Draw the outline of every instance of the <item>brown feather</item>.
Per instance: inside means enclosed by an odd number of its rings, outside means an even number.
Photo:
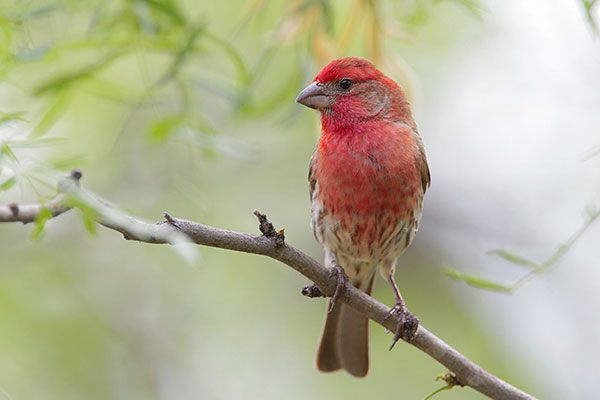
[[[368,320],[365,316],[346,305],[340,303],[335,305],[334,309],[327,314],[326,320],[317,355],[317,368],[324,372],[331,372],[343,368],[352,375],[358,377],[363,377],[367,374],[369,366],[368,349]],[[374,279],[374,273],[365,287],[358,287],[370,295]]]
[[[419,152],[417,153],[416,162],[420,172],[423,194],[425,193],[427,189],[430,185],[431,180],[430,171],[428,165],[424,147],[421,138],[418,133],[415,132],[418,138],[417,143]]]

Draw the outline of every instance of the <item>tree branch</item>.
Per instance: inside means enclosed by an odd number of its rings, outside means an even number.
[[[43,205],[19,205],[13,204],[0,206],[0,222],[19,222],[28,223],[34,221],[44,208],[51,211],[53,218],[82,203],[94,210],[96,221],[103,226],[121,233],[126,239],[155,244],[173,244],[183,240],[201,245],[267,256],[283,263],[294,269],[319,286],[325,295],[331,296],[335,289],[335,278],[330,276],[329,270],[320,263],[296,248],[285,243],[283,230],[277,232],[264,214],[255,212],[260,224],[261,236],[255,236],[213,227],[164,214],[164,221],[152,224],[118,212],[109,204],[79,187],[80,172],[74,171],[59,183],[59,194],[51,201]],[[456,385],[468,386],[493,399],[502,400],[531,400],[535,398],[486,371],[420,325],[415,337],[410,343],[446,367],[456,378]],[[398,322],[397,317],[393,316],[384,321],[389,312],[389,308],[372,297],[350,285],[338,300],[345,303],[391,331],[395,330]]]
[[[42,205],[38,204],[28,205],[20,205],[13,203],[6,205],[0,206],[0,222],[21,222],[24,224],[34,222],[42,213],[44,209],[50,211],[51,217],[55,217],[67,211],[72,207],[68,205],[66,201],[69,197],[66,193],[71,185],[79,186],[79,181],[83,174],[78,170],[73,170],[67,177],[59,182],[58,188],[59,194],[47,203]]]

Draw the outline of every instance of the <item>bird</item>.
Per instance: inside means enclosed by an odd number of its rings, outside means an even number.
[[[311,203],[311,226],[315,237],[324,249],[325,266],[337,277],[336,293],[329,300],[328,310],[317,354],[317,368],[325,373],[343,369],[355,377],[366,377],[369,367],[367,317],[347,305],[336,301],[348,283],[370,295],[377,270],[391,285],[396,300],[388,316],[397,315],[399,320],[391,348],[399,339],[410,340],[415,336],[419,321],[407,308],[394,277],[397,260],[412,242],[418,229],[422,213],[423,199],[431,179],[423,143],[412,114],[410,105],[402,88],[367,59],[356,57],[346,57],[333,60],[318,73],[312,82],[298,94],[296,102],[321,112],[321,136],[311,158],[308,177]]]

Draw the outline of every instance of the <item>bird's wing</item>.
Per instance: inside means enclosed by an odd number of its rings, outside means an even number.
[[[310,200],[312,201],[317,182],[316,179],[314,172],[314,167],[316,156],[316,151],[315,151],[312,156],[310,161],[309,168],[308,178],[309,184],[309,190]]]
[[[417,152],[416,161],[417,166],[419,169],[420,173],[423,192],[424,193],[430,185],[431,179],[430,173],[424,148],[422,141],[419,135],[417,133],[417,140],[419,151]]]
[[[423,193],[424,194],[430,185],[431,180],[430,171],[428,166],[427,159],[423,143],[420,135],[417,129],[416,125],[409,125],[402,121],[396,121],[395,123],[398,129],[406,130],[410,130],[414,136],[415,142],[416,142],[417,150],[415,153],[415,163],[420,173],[421,180]]]
[[[315,197],[318,196],[318,185],[315,172],[316,164],[317,152],[315,151],[312,156],[310,161],[308,177],[309,185],[309,190],[311,205],[311,219],[310,224],[316,239],[319,243],[323,243],[322,230],[323,214],[323,208]]]

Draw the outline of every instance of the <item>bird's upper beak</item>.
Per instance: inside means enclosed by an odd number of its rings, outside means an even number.
[[[301,91],[296,98],[296,102],[311,108],[319,110],[327,108],[332,106],[334,100],[333,96],[327,94],[323,85],[317,82],[314,82],[308,86]]]

